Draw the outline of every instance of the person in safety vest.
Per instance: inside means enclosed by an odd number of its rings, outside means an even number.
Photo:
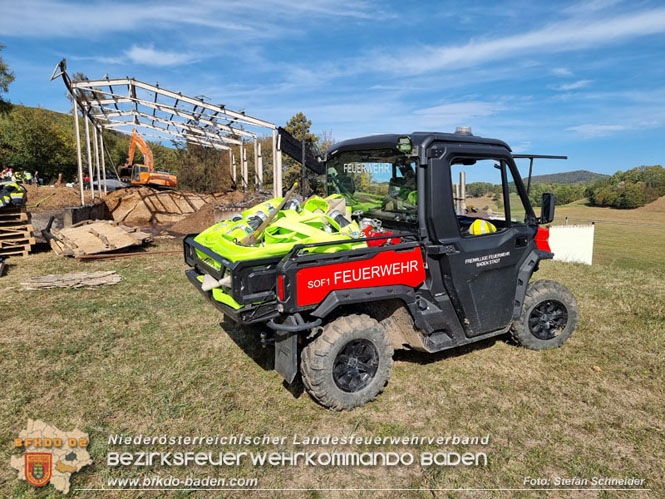
[[[9,195],[5,194],[5,191],[0,189],[0,208],[3,208],[11,204],[11,199]]]
[[[496,227],[491,223],[485,220],[480,219],[476,219],[470,226],[469,231],[471,235],[480,235],[492,233],[497,231]]]
[[[9,205],[21,206],[24,202],[25,198],[25,189],[17,183],[9,181],[11,182],[0,182],[0,208]]]

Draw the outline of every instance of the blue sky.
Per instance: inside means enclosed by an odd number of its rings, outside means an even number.
[[[0,43],[7,46],[1,54],[17,75],[8,95],[10,101],[67,112],[68,104],[61,81],[49,82],[50,73],[61,58],[67,58],[70,73],[81,71],[91,78],[129,76],[189,95],[206,96],[211,101],[281,125],[300,110],[312,120],[314,133],[330,132],[336,140],[384,132],[406,133],[418,130],[453,131],[456,125],[471,125],[475,134],[504,139],[518,152],[569,155],[569,162],[538,162],[538,173],[583,169],[609,173],[643,164],[665,164],[665,2],[593,0],[582,2],[480,2],[335,0],[277,1],[154,2],[34,1],[0,0]]]

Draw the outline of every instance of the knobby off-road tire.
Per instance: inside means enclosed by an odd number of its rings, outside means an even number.
[[[514,340],[521,345],[529,349],[538,350],[560,347],[573,333],[577,325],[578,313],[578,308],[576,300],[572,293],[564,286],[557,282],[546,280],[540,280],[529,284],[526,294],[520,318],[512,324],[511,333]]]
[[[309,394],[322,405],[334,410],[351,410],[375,399],[388,382],[392,365],[393,349],[381,325],[375,320],[364,314],[340,317],[324,326],[321,333],[303,349],[301,359],[301,371],[303,382]]]

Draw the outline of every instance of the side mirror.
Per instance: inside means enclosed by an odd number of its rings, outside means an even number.
[[[539,224],[545,224],[550,223],[554,220],[555,206],[555,197],[553,193],[543,193],[542,197],[541,210],[541,215],[539,219]]]

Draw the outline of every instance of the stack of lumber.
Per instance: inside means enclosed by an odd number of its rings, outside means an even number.
[[[31,246],[36,243],[33,235],[33,226],[31,225],[30,214],[26,211],[25,206],[17,207],[13,206],[10,206],[0,209],[0,256],[27,256],[31,250]]]

